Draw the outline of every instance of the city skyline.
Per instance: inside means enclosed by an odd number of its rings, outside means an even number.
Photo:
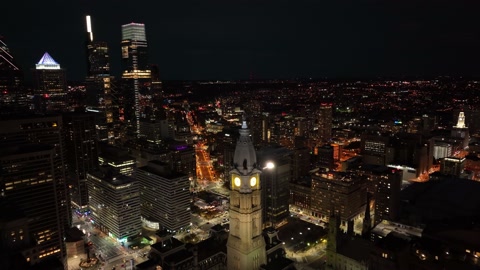
[[[154,4],[144,1],[137,1],[135,5],[120,5],[114,1],[90,2],[84,0],[71,3],[53,1],[29,3],[29,8],[20,8],[21,2],[8,3],[12,10],[22,10],[22,14],[8,11],[2,19],[0,31],[19,66],[25,71],[33,67],[40,56],[47,51],[66,68],[68,80],[81,80],[86,76],[84,43],[85,33],[85,15],[92,15],[92,26],[96,40],[106,41],[111,49],[110,55],[113,76],[119,77],[121,69],[121,54],[120,49],[121,25],[132,22],[144,23],[149,41],[150,63],[159,65],[161,80],[258,79],[311,77],[316,78],[334,77],[417,76],[451,75],[456,76],[480,76],[480,71],[475,67],[480,58],[477,48],[480,43],[480,31],[476,27],[480,19],[474,15],[480,4],[472,1],[404,1],[397,3],[370,0],[353,2],[319,3],[315,1],[297,1],[293,4],[282,1],[243,2],[193,1]],[[38,14],[49,14],[39,19]],[[9,22],[15,21],[15,28]]]

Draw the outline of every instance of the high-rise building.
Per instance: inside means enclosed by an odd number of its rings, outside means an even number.
[[[136,176],[141,186],[141,211],[142,219],[147,226],[157,229],[164,229],[170,232],[176,232],[186,230],[191,223],[190,204],[190,183],[187,175],[172,170],[169,164],[158,161],[150,161],[147,166],[144,166],[137,169]]]
[[[466,158],[448,157],[446,157],[441,160],[440,165],[440,172],[446,175],[450,175],[459,177],[464,170],[465,168],[465,164]]]
[[[9,260],[15,260],[14,252],[21,254],[22,260],[31,265],[33,269],[38,269],[34,266],[55,258],[66,267],[66,257],[65,244],[63,240],[64,234],[63,220],[65,215],[62,208],[63,194],[56,191],[59,186],[55,161],[56,152],[53,145],[37,144],[13,144],[2,142],[0,149],[0,202],[8,201],[14,205],[15,214],[7,211],[1,214],[0,230],[2,237],[0,250],[11,255],[6,261],[2,261],[2,269],[20,269],[18,268],[9,268]],[[15,221],[15,226],[11,228],[11,221]]]
[[[321,103],[320,105],[318,117],[318,128],[319,134],[318,134],[320,143],[321,142],[329,142],[332,137],[332,121],[333,107],[332,103]]]
[[[457,123],[452,129],[451,134],[452,137],[464,139],[461,146],[464,150],[468,145],[470,137],[469,132],[469,130],[466,125],[465,115],[463,111],[459,113]]]
[[[106,42],[99,41],[93,40],[93,30],[91,20],[91,16],[87,15],[86,17],[87,37],[86,41],[87,59],[87,76],[110,76],[109,58],[108,47]]]
[[[331,144],[326,144],[320,147],[317,147],[316,152],[316,162],[319,167],[323,168],[327,168],[331,170],[334,169],[335,165],[334,154],[334,148]]]
[[[91,211],[91,218],[101,231],[120,242],[127,242],[129,237],[137,236],[141,231],[140,208],[140,200],[139,183],[134,178],[119,174],[110,170],[109,166],[105,166],[100,170],[88,173],[87,178],[89,197],[89,207]]]
[[[109,165],[114,172],[128,176],[132,176],[135,170],[136,166],[136,159],[130,155],[128,151],[124,149],[118,147],[103,143],[99,143],[99,154],[98,159],[100,165]]]
[[[58,63],[46,52],[42,57],[33,70],[34,90],[37,99],[36,102],[36,111],[43,113],[46,112],[63,111],[67,111],[67,102],[66,98],[67,92],[67,86],[65,70],[61,68],[59,63]]]
[[[151,79],[151,73],[150,66],[148,63],[148,48],[144,24],[137,23],[133,23],[122,25],[122,39],[121,46],[123,67],[122,78],[125,82],[124,89],[124,96],[125,102],[124,107],[125,119],[129,125],[137,135],[139,134],[141,109],[140,98],[140,93],[145,84],[150,83]]]
[[[292,174],[291,163],[292,165],[292,151],[286,148],[279,146],[267,146],[262,148],[257,152],[260,166],[263,168],[261,176],[262,202],[262,222],[267,227],[269,226],[276,227],[284,223],[289,215],[289,185]]]
[[[262,233],[262,208],[260,176],[261,172],[257,167],[258,166],[255,149],[250,138],[250,132],[244,118],[234,155],[233,164],[233,168],[230,172],[230,229],[227,245],[227,269],[235,270],[250,269],[260,269],[261,265],[266,264],[266,243]]]
[[[63,117],[66,151],[67,175],[68,183],[70,186],[72,206],[81,211],[86,211],[88,206],[88,193],[86,179],[87,172],[98,169],[98,151],[95,127],[95,115],[92,113],[65,113]]]
[[[31,143],[38,143],[50,145],[54,147],[53,168],[54,174],[55,192],[57,193],[56,202],[56,211],[58,211],[59,221],[62,229],[71,227],[71,219],[70,204],[66,182],[65,171],[65,146],[63,132],[62,128],[63,124],[61,116],[39,116],[33,115],[31,116],[22,116],[8,117],[8,119],[0,119],[0,143],[7,145],[14,145],[18,146]],[[60,233],[63,235],[63,231]]]
[[[119,137],[119,128],[120,120],[117,89],[113,82],[113,78],[110,74],[109,53],[107,42],[93,40],[93,27],[91,21],[91,16],[87,15],[86,18],[86,43],[85,41],[87,70],[86,85],[87,98],[86,102],[87,108],[90,111],[103,114],[104,117],[98,117],[97,134],[100,140],[112,143]]]
[[[27,106],[26,93],[24,93],[22,87],[23,77],[23,73],[16,64],[12,55],[2,36],[0,36],[0,113],[8,113],[21,110],[25,111]]]
[[[312,200],[311,204],[313,215],[320,218],[325,219],[331,215],[333,210],[337,211],[343,222],[348,221],[362,212],[365,206],[366,196],[366,186],[365,179],[353,173],[334,172],[326,170],[318,172],[312,176]]]
[[[399,215],[400,199],[400,195],[402,180],[402,175],[401,171],[393,169],[386,168],[383,172],[375,174],[375,187],[374,194],[375,208],[374,225],[376,225],[384,220],[396,221]]]

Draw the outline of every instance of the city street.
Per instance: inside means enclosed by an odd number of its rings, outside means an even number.
[[[204,149],[205,145],[202,143],[198,143],[195,148],[196,155],[197,161],[196,159],[197,169],[197,178],[199,183],[207,183],[215,180],[215,173],[214,173],[210,158],[208,154]]]
[[[148,259],[144,254],[149,252],[150,247],[148,246],[139,250],[133,250],[123,246],[112,238],[103,233],[93,226],[91,222],[85,217],[78,217],[75,213],[73,216],[73,226],[75,226],[85,233],[85,243],[92,243],[90,250],[90,257],[97,257],[100,263],[92,269],[110,270],[114,267],[118,270],[127,270],[132,269],[129,262],[133,259],[133,265],[140,263]],[[75,270],[80,268],[78,264],[81,260],[78,258],[69,258],[68,261],[69,265],[69,269]]]

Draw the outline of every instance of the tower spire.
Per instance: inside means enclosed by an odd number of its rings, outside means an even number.
[[[267,263],[266,256],[266,244],[262,234],[262,208],[260,176],[261,172],[257,167],[256,153],[250,137],[250,132],[246,123],[246,118],[244,114],[243,119],[242,128],[239,130],[240,136],[237,142],[234,155],[234,167],[230,172],[231,189],[230,194],[230,231],[227,246],[227,269],[232,270],[239,270],[248,269],[255,270],[260,269],[260,266]]]
[[[457,124],[455,127],[458,128],[466,128],[465,123],[465,116],[463,111],[459,113]]]

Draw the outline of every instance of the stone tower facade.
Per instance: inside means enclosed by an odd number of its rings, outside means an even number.
[[[237,143],[234,155],[234,162],[233,169],[229,172],[231,189],[230,196],[230,232],[227,244],[227,269],[232,270],[237,270],[250,269],[254,270],[259,269],[262,264],[266,264],[266,244],[262,234],[262,209],[261,196],[260,171],[257,165],[256,154],[245,119],[243,119],[243,123]]]

